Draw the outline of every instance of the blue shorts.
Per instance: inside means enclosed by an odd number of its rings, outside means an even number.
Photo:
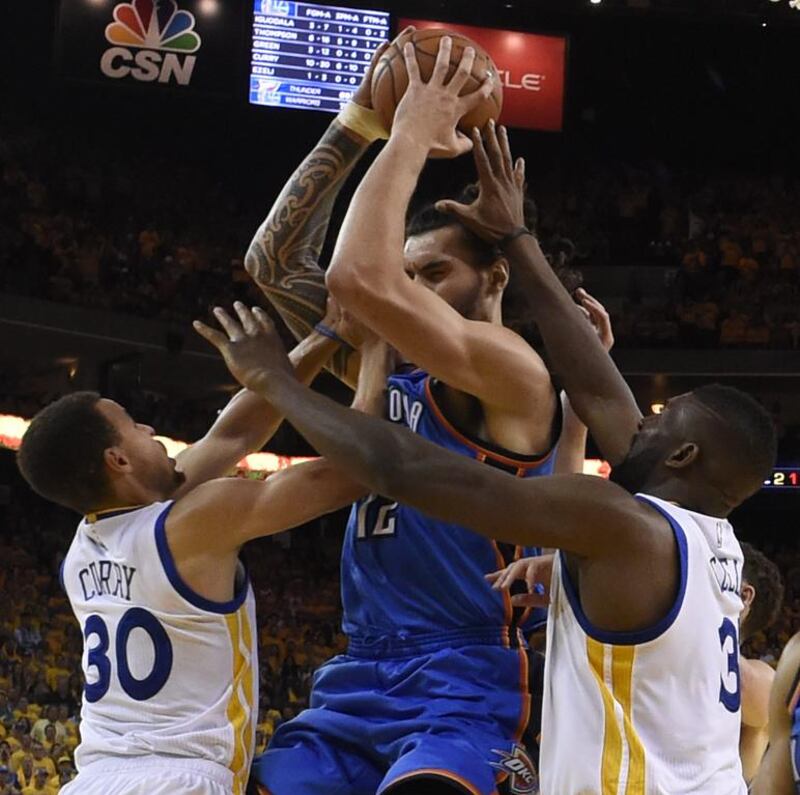
[[[316,673],[310,708],[277,729],[267,751],[253,763],[252,777],[265,795],[377,795],[403,780],[422,778],[457,784],[469,795],[496,795],[502,781],[501,791],[523,795],[539,792],[536,771],[521,742],[530,718],[528,655],[525,650],[482,645],[446,649],[406,659],[379,660],[343,655],[330,660]]]

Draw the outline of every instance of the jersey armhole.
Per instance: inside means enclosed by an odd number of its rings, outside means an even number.
[[[559,550],[561,575],[565,593],[576,619],[586,635],[600,643],[623,646],[644,644],[655,640],[667,632],[679,615],[685,596],[688,577],[688,546],[685,532],[675,519],[655,503],[641,497],[636,497],[661,513],[668,521],[672,529],[679,554],[679,585],[675,599],[670,609],[665,616],[652,626],[641,630],[627,632],[602,630],[594,626],[583,611],[579,595],[568,570],[563,552]]]
[[[174,501],[168,504],[155,520],[155,542],[160,561],[167,577],[174,590],[185,600],[195,608],[217,614],[231,614],[236,612],[245,601],[250,585],[248,573],[241,563],[244,575],[238,589],[233,599],[227,602],[217,602],[206,598],[198,594],[185,583],[180,576],[170,549],[166,535],[166,520],[175,503]]]

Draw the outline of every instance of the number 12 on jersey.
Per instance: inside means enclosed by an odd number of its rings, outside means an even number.
[[[395,535],[398,504],[376,494],[371,494],[359,504],[357,511],[357,539],[365,539],[391,536]]]

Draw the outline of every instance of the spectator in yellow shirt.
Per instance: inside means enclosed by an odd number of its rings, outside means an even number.
[[[14,768],[14,755],[22,751],[23,755],[30,753],[33,738],[31,737],[30,726],[27,721],[19,720],[11,727],[11,736],[5,740],[11,748],[11,767]]]
[[[26,697],[21,697],[18,701],[13,713],[16,720],[25,719],[32,723],[38,719],[39,715],[35,705],[31,705]]]
[[[49,777],[54,776],[56,773],[55,765],[52,759],[48,756],[42,743],[34,740],[31,746],[31,750],[33,757],[35,767],[40,767],[45,768]]]
[[[33,781],[26,787],[22,788],[22,795],[57,795],[57,791],[50,786],[48,782],[48,771],[41,767],[37,767],[34,772]]]
[[[32,755],[26,754],[20,766],[15,772],[20,789],[24,789],[30,782],[32,784],[34,768]]]
[[[74,766],[71,759],[68,755],[62,755],[57,759],[59,786],[62,786],[70,781],[75,777],[76,773]]]
[[[10,759],[10,767],[12,771],[16,773],[21,764],[22,760],[27,756],[31,754],[31,748],[33,741],[29,734],[25,734],[20,737],[16,750],[13,750]]]
[[[46,670],[47,682],[51,690],[55,691],[56,689],[59,677],[64,676],[68,677],[71,671],[68,667],[68,661],[64,655],[60,655],[56,661],[55,665],[48,666]]]

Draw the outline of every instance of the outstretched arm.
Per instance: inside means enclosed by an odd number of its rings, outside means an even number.
[[[550,358],[577,414],[586,425],[606,459],[613,465],[622,461],[629,450],[641,417],[641,413],[629,388],[612,360],[549,264],[533,234],[515,234],[523,232],[515,210],[524,194],[525,174],[523,160],[513,163],[505,129],[501,128],[499,138],[491,122],[483,139],[477,129],[473,133],[474,153],[480,179],[480,195],[473,205],[465,206],[448,201],[440,203],[439,208],[452,213],[487,242],[503,245],[519,287],[531,306]]]
[[[583,473],[585,460],[588,429],[573,408],[567,394],[562,392],[561,396],[563,417],[562,433],[558,443],[554,473],[559,474]],[[615,343],[609,315],[601,303],[584,292],[580,306],[595,330],[605,350],[609,352]]]
[[[443,520],[467,526],[488,537],[515,544],[554,547],[585,556],[617,557],[655,552],[653,544],[661,543],[665,534],[641,532],[653,523],[651,512],[620,487],[601,479],[579,475],[521,480],[448,451],[400,427],[347,409],[299,384],[293,376],[272,323],[262,310],[241,313],[243,328],[229,319],[224,327],[235,326],[229,337],[198,322],[194,327],[220,350],[236,379],[274,404],[327,460],[373,491],[386,495]],[[669,537],[666,542],[670,551],[674,543]]]
[[[260,395],[245,389],[239,392],[232,398],[204,437],[179,454],[176,459],[177,466],[187,478],[175,497],[180,498],[202,483],[228,474],[244,456],[261,449],[275,433],[283,420],[283,416]],[[298,381],[307,385],[311,382],[339,348],[339,343],[313,331],[291,352],[290,357]]]
[[[376,138],[386,136],[379,129],[371,103],[370,86],[373,66],[384,50],[386,45],[377,50],[367,74],[348,108],[334,120],[320,141],[292,175],[251,242],[245,258],[246,269],[298,340],[305,338],[325,315],[327,295],[324,273],[319,262],[335,201],[351,170]],[[333,359],[330,370],[351,385],[355,383],[358,370],[357,354],[342,348]]]

